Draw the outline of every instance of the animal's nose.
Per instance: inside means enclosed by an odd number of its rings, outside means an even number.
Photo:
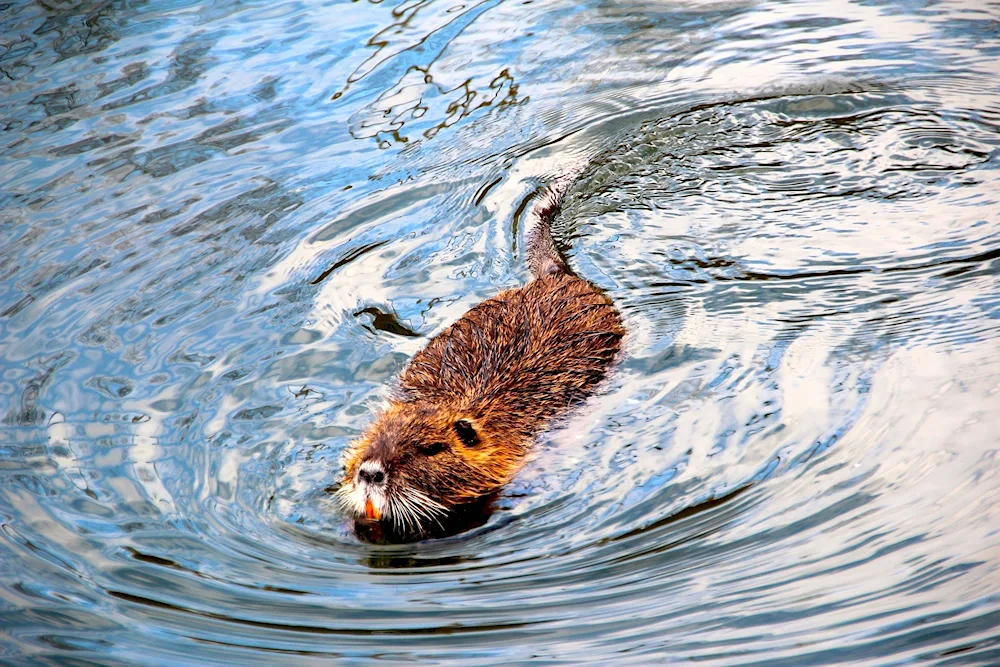
[[[358,476],[361,481],[371,485],[378,485],[383,483],[385,478],[384,472],[380,469],[375,469],[362,467],[358,472]]]

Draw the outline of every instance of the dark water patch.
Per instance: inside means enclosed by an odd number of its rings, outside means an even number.
[[[310,283],[314,285],[321,283],[339,268],[357,259],[363,255],[385,245],[388,241],[383,241],[364,245],[345,254],[344,257],[338,260]]]

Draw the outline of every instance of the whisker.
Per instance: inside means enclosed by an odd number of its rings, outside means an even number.
[[[393,509],[396,514],[393,518],[394,520],[394,525],[399,529],[404,529],[408,528],[411,522],[410,513],[404,499],[400,496],[395,496],[393,499]]]
[[[443,514],[447,513],[447,508],[442,504],[432,499],[425,494],[416,490],[410,489],[410,492],[414,500],[419,501],[422,505],[422,507],[430,513],[439,513]]]
[[[413,513],[404,495],[398,495],[393,497],[392,501],[393,505],[393,511],[398,513],[399,523],[393,523],[400,527],[409,529],[413,521]]]
[[[413,500],[405,493],[400,496],[400,504],[404,511],[407,518],[407,527],[417,532],[421,528],[420,524],[420,520],[412,501]]]
[[[422,493],[413,489],[407,489],[408,501],[416,512],[421,516],[429,521],[435,522],[438,526],[443,528],[443,525],[439,517],[447,513],[446,507]]]
[[[344,509],[353,509],[355,503],[354,503],[352,499],[355,489],[353,484],[343,484],[338,490],[334,492],[334,496],[340,503]]]

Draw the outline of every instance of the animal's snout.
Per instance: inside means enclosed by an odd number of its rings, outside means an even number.
[[[380,464],[371,460],[362,464],[358,471],[358,480],[369,485],[382,485],[385,481],[385,472]]]
[[[375,485],[380,484],[384,481],[384,472],[377,470],[372,471],[363,469],[359,471],[359,476],[360,480],[366,483]]]
[[[382,464],[375,460],[367,460],[360,465],[357,474],[357,478],[364,500],[364,513],[368,519],[380,520],[384,513],[386,500],[385,496],[386,490],[385,486],[386,474]]]

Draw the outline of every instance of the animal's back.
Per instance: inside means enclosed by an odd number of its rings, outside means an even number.
[[[592,394],[617,356],[624,331],[620,317],[608,298],[589,283],[568,273],[556,272],[541,276],[524,287],[508,290],[477,305],[435,339],[413,358],[401,379],[402,395],[437,404],[445,404],[478,420],[490,431],[532,436],[544,428],[547,422]]]

